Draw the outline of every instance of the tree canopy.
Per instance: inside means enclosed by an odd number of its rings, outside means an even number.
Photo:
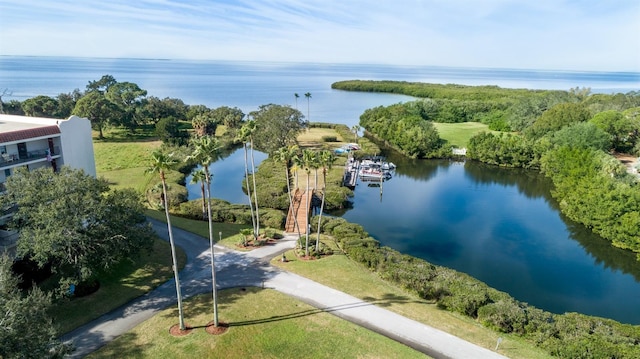
[[[14,275],[11,268],[13,260],[4,253],[0,257],[0,314],[0,328],[0,357],[8,359],[19,358],[61,358],[70,352],[71,347],[57,340],[57,334],[51,319],[46,313],[51,303],[51,298],[36,286],[23,295],[18,286],[19,278]]]
[[[255,147],[270,154],[275,152],[280,148],[288,146],[296,143],[297,135],[309,125],[301,112],[288,106],[269,104],[267,105],[261,105],[257,111],[250,113],[250,115],[256,122],[256,130],[253,135]]]
[[[123,259],[136,256],[142,250],[150,247],[153,241],[153,233],[143,214],[143,208],[136,193],[130,189],[109,191],[108,184],[103,180],[96,179],[79,170],[62,167],[58,173],[54,173],[50,168],[37,169],[30,172],[25,169],[20,169],[5,182],[7,192],[0,200],[0,204],[5,208],[16,204],[17,209],[10,223],[11,227],[19,231],[18,250],[19,256],[31,259],[42,266],[50,262],[53,270],[59,273],[62,278],[61,283],[77,283],[88,280],[94,276],[98,270],[104,270]]]

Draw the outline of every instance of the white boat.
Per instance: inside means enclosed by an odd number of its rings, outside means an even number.
[[[379,169],[365,168],[361,168],[358,173],[359,177],[363,180],[381,180],[390,179],[392,175],[388,172]]]

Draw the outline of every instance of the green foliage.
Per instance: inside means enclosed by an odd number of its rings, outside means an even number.
[[[23,111],[25,115],[33,117],[44,117],[53,118],[57,117],[58,107],[58,101],[54,98],[48,96],[40,95],[33,98],[27,99],[22,102],[21,106]]]
[[[250,115],[256,122],[256,130],[253,135],[256,148],[270,154],[275,152],[280,148],[296,143],[296,137],[308,124],[301,112],[288,106],[284,106],[272,104],[261,105],[258,110],[251,113]]]
[[[580,122],[587,122],[591,117],[591,115],[584,105],[577,103],[560,103],[550,108],[541,115],[525,133],[530,137],[535,138],[539,138],[548,133],[560,130],[562,128],[568,125]]]
[[[442,141],[439,137],[437,131],[431,122],[427,121],[418,115],[410,112],[410,108],[407,108],[401,104],[398,104],[387,107],[380,107],[366,110],[360,118],[360,124],[373,134],[378,138],[387,142],[407,156],[416,158],[425,157],[431,152],[439,149],[442,145]]]
[[[145,99],[143,106],[144,115],[146,116],[145,123],[149,123],[153,124],[158,122],[160,119],[170,117],[180,120],[186,119],[187,107],[182,100],[174,98],[168,98],[160,99],[154,96],[150,96]]]
[[[613,150],[620,152],[628,152],[632,149],[638,138],[638,131],[640,128],[640,121],[636,120],[632,116],[624,115],[620,112],[613,110],[601,112],[595,115],[589,122],[593,124],[610,135],[612,139]]]
[[[335,136],[322,136],[322,141],[325,142],[338,142],[337,136],[333,135]]]
[[[51,298],[36,286],[24,295],[18,288],[19,279],[11,271],[12,259],[3,253],[0,257],[0,311],[2,315],[0,322],[2,329],[0,333],[0,357],[9,359],[20,358],[61,358],[71,352],[71,346],[61,343],[57,338],[57,334],[51,319],[47,314],[47,310],[51,304]]]
[[[119,113],[117,106],[110,101],[101,92],[91,92],[78,100],[73,111],[75,115],[89,119],[91,122],[93,129],[99,131],[99,138],[104,138],[103,131],[109,126],[117,124],[117,117]]]
[[[109,86],[104,94],[106,98],[118,107],[120,114],[117,119],[119,125],[126,127],[133,131],[141,124],[144,123],[144,112],[143,110],[144,100],[147,94],[147,91],[140,88],[137,84],[129,82],[116,82]]]
[[[124,258],[136,257],[143,249],[148,249],[152,242],[152,231],[146,223],[139,197],[133,190],[120,190],[109,191],[107,184],[86,174],[82,171],[62,167],[59,173],[55,173],[49,168],[43,168],[32,171],[19,170],[6,181],[7,194],[0,199],[4,208],[15,203],[18,208],[11,221],[11,226],[19,231],[18,251],[21,256],[32,259],[42,266],[50,262],[62,278],[77,282],[90,279],[99,269],[106,269]]]
[[[212,222],[243,224],[252,224],[251,217],[248,205],[232,204],[226,201],[215,198],[211,200],[212,210]],[[261,222],[265,227],[278,228],[282,228],[285,220],[285,215],[282,211],[268,208],[262,208],[260,212],[260,218]],[[202,220],[202,207],[201,200],[194,200],[180,203],[178,208],[175,214],[184,217],[197,220]]]
[[[555,189],[552,193],[559,203],[562,211],[571,219],[584,225],[611,242],[614,246],[640,252],[640,192],[638,188],[638,182],[623,180],[628,176],[623,166],[609,155],[597,150],[566,147],[560,147],[546,153],[542,159],[542,171],[553,180]]]
[[[177,145],[182,145],[186,144],[188,136],[187,132],[180,129],[178,122],[175,118],[171,117],[163,118],[156,123],[156,135],[165,143],[169,143]]]
[[[550,134],[550,143],[556,147],[565,146],[575,148],[588,148],[606,151],[611,147],[611,136],[607,133],[592,123],[588,122],[577,122],[564,127],[557,131]]]
[[[20,101],[14,99],[2,104],[2,108],[5,114],[16,115],[21,115],[19,116],[25,115],[24,111],[22,109],[22,105]]]
[[[236,129],[241,127],[245,114],[240,109],[236,107],[232,108],[227,106],[221,106],[211,111],[210,115],[216,123],[224,125],[231,129]]]
[[[211,136],[215,134],[217,126],[217,123],[213,117],[211,117],[211,113],[198,114],[191,120],[192,128],[194,129],[196,136]]]
[[[527,168],[536,167],[536,154],[534,149],[524,137],[518,135],[504,134],[495,135],[487,132],[483,132],[471,138],[468,144],[467,158],[476,160],[490,164],[511,167],[520,167]]]
[[[499,100],[520,95],[524,95],[544,92],[540,90],[512,89],[506,89],[495,86],[469,86],[454,84],[436,84],[396,81],[373,81],[352,80],[337,82],[332,84],[332,88],[336,89],[352,91],[371,92],[397,93],[415,97],[435,99],[441,98],[448,99],[489,101],[490,100]]]

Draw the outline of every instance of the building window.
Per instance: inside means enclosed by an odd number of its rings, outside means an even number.
[[[0,154],[6,154],[7,152],[6,150],[6,146],[0,146]]]
[[[11,174],[11,170],[12,169],[8,168],[4,170],[5,178],[8,178]]]

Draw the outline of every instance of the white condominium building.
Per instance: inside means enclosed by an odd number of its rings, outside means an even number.
[[[81,170],[95,177],[96,173],[90,121],[73,115],[68,119],[56,119],[6,115],[0,115],[0,184],[4,184],[7,178],[19,167],[26,167],[30,170],[43,167],[50,167],[54,172],[64,165]]]

